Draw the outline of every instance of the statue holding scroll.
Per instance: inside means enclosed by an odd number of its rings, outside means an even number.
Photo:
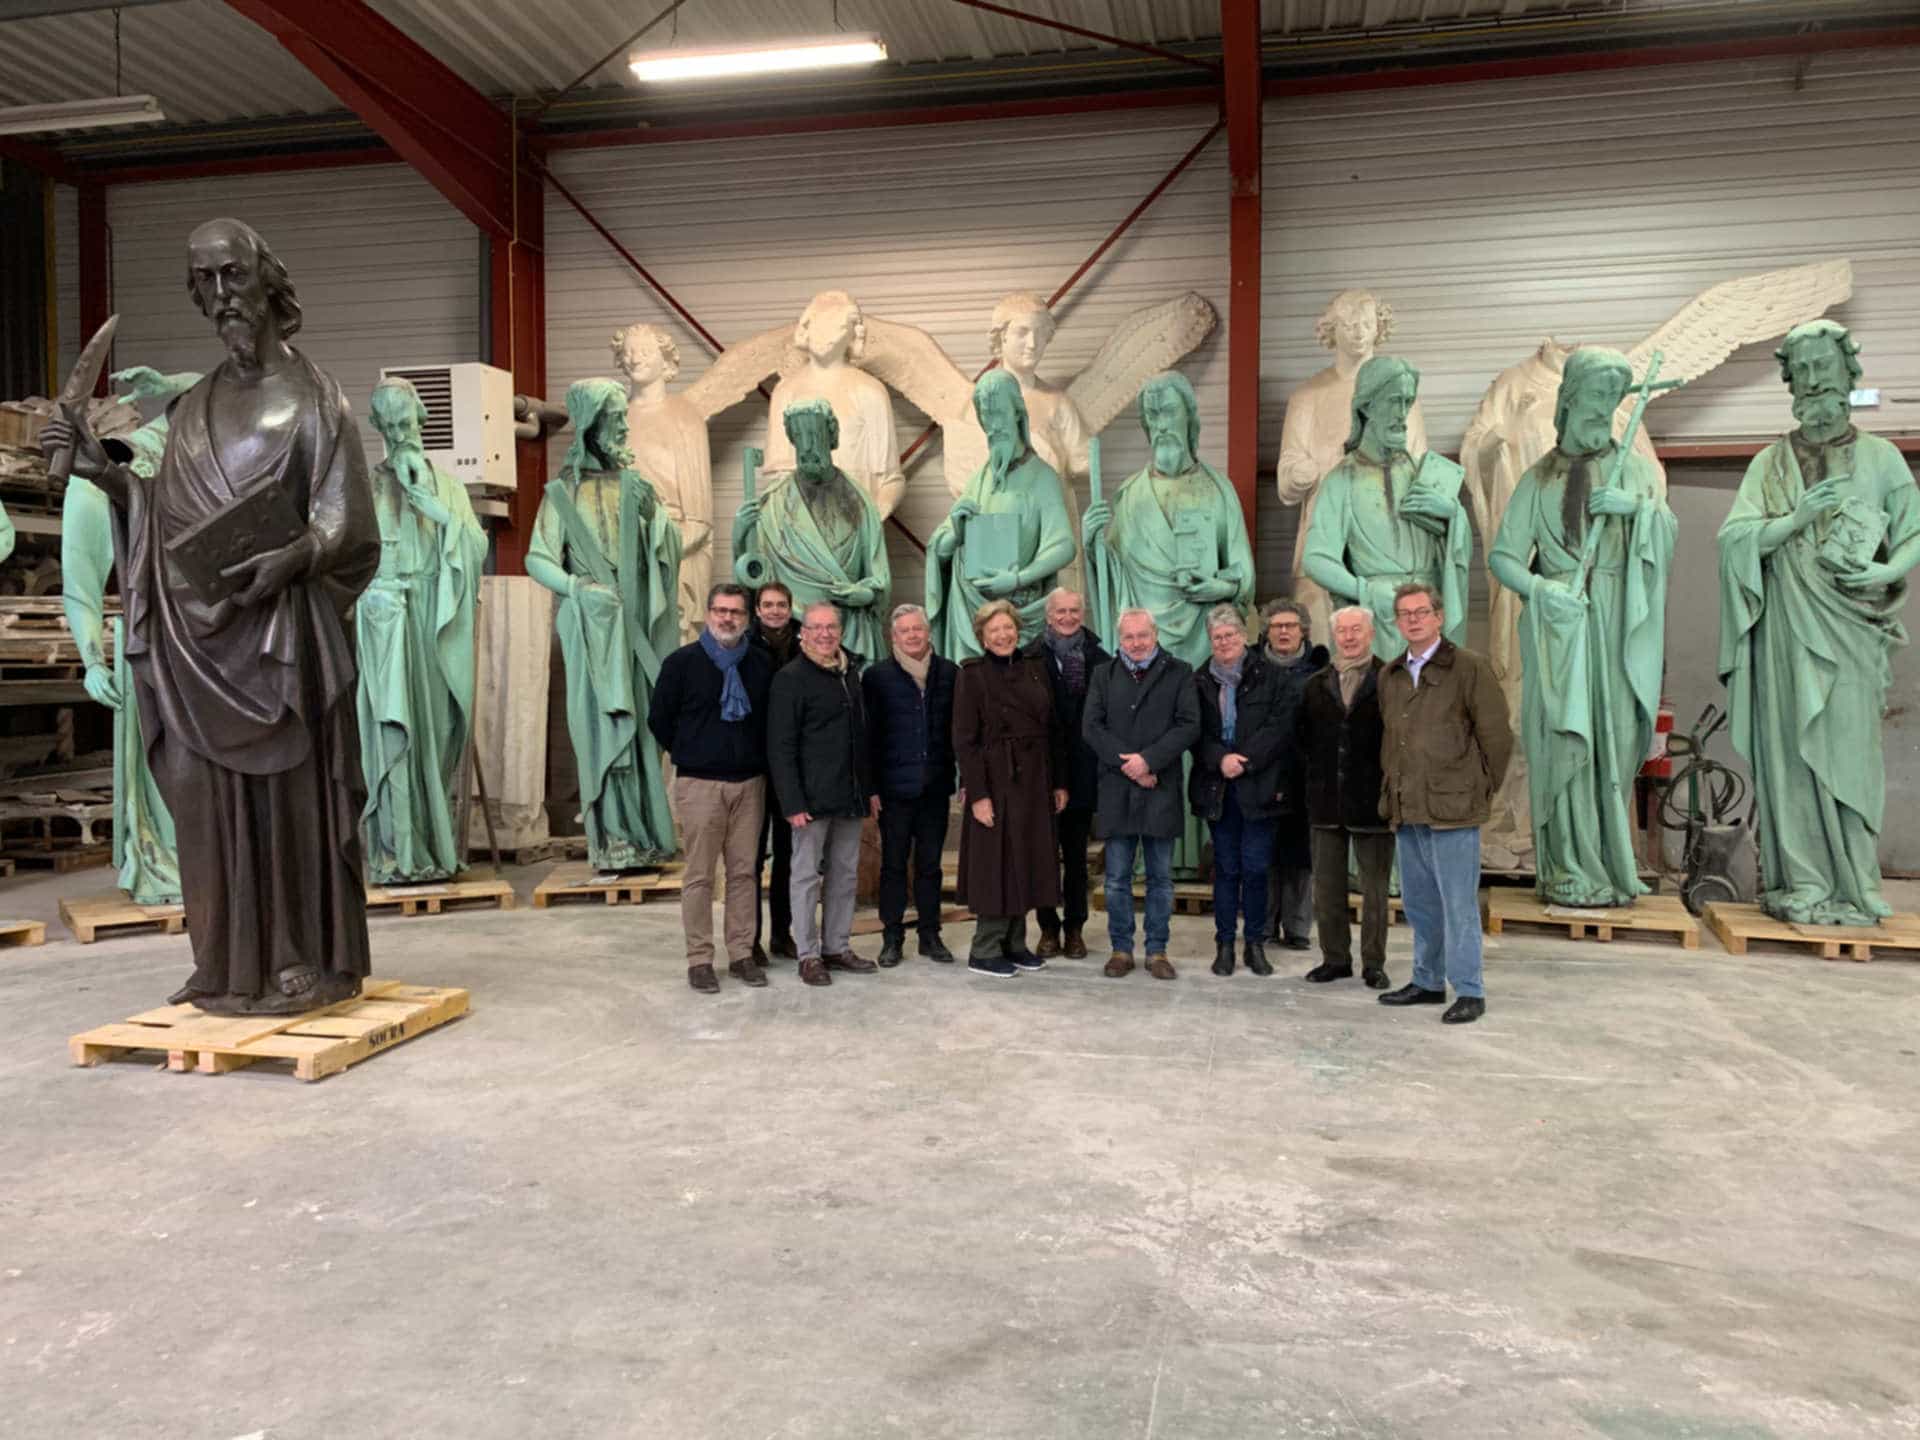
[[[612,342],[613,353],[629,384],[628,428],[635,468],[652,486],[682,538],[678,598],[682,643],[692,642],[701,631],[713,563],[713,503],[711,466],[706,388],[697,382],[680,394],[668,394],[667,385],[680,374],[679,346],[664,327],[642,323],[616,330]]]
[[[1045,598],[1077,552],[1059,476],[1034,450],[1028,430],[1028,415],[1018,379],[1005,370],[992,370],[975,387],[975,409],[989,446],[989,457],[929,541],[925,590],[927,612],[939,653],[957,662],[983,654],[972,623],[975,612],[989,600],[1006,599],[1018,609],[1022,643],[1036,635],[1044,622]]]
[[[546,487],[525,561],[528,574],[561,597],[555,620],[566,668],[568,730],[576,761],[591,864],[605,873],[660,863],[675,853],[675,839],[659,751],[644,721],[661,659],[678,644],[677,590],[680,537],[651,485],[631,466],[625,389],[613,380],[589,379],[572,384],[565,396],[573,437],[557,478]]]
[[[1842,325],[1819,319],[1790,330],[1777,356],[1792,393],[1796,430],[1764,449],[1749,465],[1719,537],[1721,599],[1719,673],[1728,690],[1732,740],[1751,770],[1757,800],[1763,908],[1780,919],[1802,924],[1871,925],[1892,912],[1882,896],[1877,847],[1886,802],[1881,726],[1893,651],[1908,639],[1898,616],[1907,594],[1906,577],[1920,559],[1920,491],[1896,446],[1851,424],[1849,397],[1862,375],[1857,345]]]
[[[1547,902],[1575,906],[1627,905],[1648,888],[1640,881],[1629,808],[1632,786],[1653,735],[1662,685],[1666,590],[1678,527],[1655,465],[1632,448],[1639,411],[1620,442],[1614,438],[1613,415],[1634,388],[1631,363],[1618,351],[1584,346],[1567,356],[1555,408],[1556,447],[1525,472],[1508,503],[1488,564],[1501,584],[1521,598],[1520,641],[1524,682],[1521,737],[1527,755],[1537,891]]]

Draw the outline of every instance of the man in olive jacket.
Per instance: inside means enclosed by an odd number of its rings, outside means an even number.
[[[1200,735],[1199,701],[1190,666],[1159,647],[1155,620],[1147,609],[1126,609],[1116,617],[1120,655],[1093,671],[1083,718],[1083,737],[1099,761],[1094,832],[1106,842],[1104,886],[1111,952],[1104,974],[1115,979],[1132,972],[1134,931],[1132,881],[1137,854],[1145,853],[1147,969],[1154,978],[1172,980],[1177,974],[1168,957],[1173,890],[1171,872],[1172,844],[1184,828],[1183,757]]]
[[[1383,724],[1381,810],[1395,829],[1403,905],[1414,934],[1413,982],[1379,997],[1382,1005],[1444,1004],[1449,980],[1457,998],[1441,1019],[1454,1024],[1476,1021],[1485,1011],[1478,895],[1481,826],[1489,816],[1491,796],[1503,780],[1513,745],[1507,705],[1489,659],[1444,640],[1440,594],[1423,583],[1409,581],[1394,592],[1395,620],[1408,649],[1381,671],[1378,683]]]

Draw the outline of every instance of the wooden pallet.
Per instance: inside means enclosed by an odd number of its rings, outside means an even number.
[[[1814,950],[1820,958],[1831,960],[1847,959],[1863,962],[1873,959],[1875,950],[1912,952],[1920,951],[1920,915],[1909,913],[1895,914],[1874,927],[1803,925],[1770,917],[1758,905],[1718,903],[1708,904],[1705,919],[1731,955],[1745,955],[1750,941],[1758,940]]]
[[[0,947],[30,947],[44,944],[46,928],[44,922],[24,921],[0,921]]]
[[[676,862],[654,869],[602,878],[589,862],[570,862],[556,866],[538,884],[533,894],[534,908],[547,908],[556,902],[599,899],[610,905],[624,903],[638,904],[667,899],[677,900],[682,887],[681,872],[684,867]]]
[[[0,858],[0,879],[12,877],[16,867],[16,862],[10,858]]]
[[[74,1065],[90,1067],[135,1050],[166,1051],[169,1070],[221,1074],[266,1060],[292,1060],[294,1076],[302,1081],[316,1081],[468,1012],[470,995],[466,989],[414,986],[391,980],[368,979],[357,998],[295,1016],[227,1017],[206,1015],[189,1005],[168,1006],[70,1037],[70,1052]]]
[[[1184,915],[1202,915],[1212,913],[1213,895],[1211,883],[1175,880],[1173,886],[1173,900],[1172,913]],[[1103,913],[1105,909],[1104,884],[1098,880],[1090,880],[1089,899],[1090,910]],[[1133,886],[1135,909],[1137,914],[1145,901],[1145,880],[1136,880]]]
[[[582,859],[586,856],[587,838],[583,835],[549,839],[518,847],[502,846],[499,853],[501,865],[520,866],[538,864],[555,860]],[[492,851],[487,845],[470,843],[468,849],[469,859],[491,859]]]
[[[112,844],[78,845],[32,845],[9,847],[3,857],[18,865],[49,868],[57,875],[110,863],[112,856]]]
[[[1387,901],[1389,926],[1404,921],[1404,909],[1400,895],[1389,895]],[[1356,892],[1349,892],[1348,905],[1351,922],[1358,924],[1362,921],[1363,897]]]
[[[59,903],[59,913],[62,921],[80,944],[91,944],[102,938],[121,938],[131,933],[148,932],[172,935],[182,933],[186,925],[184,908],[182,904],[144,905],[134,902],[123,892],[116,890],[91,895],[63,898]]]
[[[438,915],[444,911],[468,908],[496,908],[509,911],[516,907],[517,899],[513,886],[489,869],[464,871],[447,881],[423,884],[367,887],[366,902],[369,911],[398,909],[403,916]]]
[[[1542,926],[1564,931],[1570,939],[1612,941],[1620,931],[1620,938],[1671,937],[1687,950],[1700,947],[1700,925],[1676,895],[1643,895],[1631,907],[1568,907],[1546,904],[1534,891],[1511,887],[1491,887],[1485,891],[1483,910],[1487,934],[1501,934],[1509,923]]]
[[[850,933],[855,936],[865,936],[884,933],[884,926],[878,915],[869,913],[856,917],[850,928]],[[959,907],[947,907],[942,909],[939,919],[942,925],[970,923],[976,918],[971,910]],[[914,932],[918,928],[917,911],[908,910],[902,925],[907,932]]]

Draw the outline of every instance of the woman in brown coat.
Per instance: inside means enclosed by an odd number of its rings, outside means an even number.
[[[1069,739],[1058,722],[1045,660],[1020,654],[1017,613],[1009,601],[997,600],[980,607],[972,622],[985,654],[962,664],[954,699],[953,740],[966,808],[961,835],[958,895],[979,917],[968,963],[973,972],[1004,978],[1046,964],[1026,946],[1026,912],[1059,903],[1059,869],[1056,858],[1055,815],[1065,805]]]

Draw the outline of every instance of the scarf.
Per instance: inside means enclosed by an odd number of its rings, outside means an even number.
[[[737,722],[745,719],[751,712],[750,701],[737,669],[749,648],[745,635],[731,648],[723,646],[708,629],[703,628],[698,640],[705,654],[722,673],[721,718],[727,722]]]
[[[1157,644],[1144,660],[1136,662],[1122,650],[1119,657],[1128,671],[1137,679],[1149,668],[1160,655],[1160,649]]]
[[[1247,656],[1243,653],[1239,660],[1228,667],[1216,658],[1209,660],[1209,671],[1220,687],[1220,706],[1222,721],[1222,739],[1227,742],[1234,742],[1237,718],[1237,688],[1241,681]]]
[[[1078,696],[1086,689],[1086,632],[1084,628],[1077,629],[1072,635],[1063,637],[1047,626],[1041,633],[1060,670],[1070,693]]]
[[[1332,659],[1336,674],[1343,706],[1350,709],[1371,665],[1372,653],[1370,649],[1350,661],[1336,651]]]
[[[833,674],[844,674],[847,669],[847,657],[844,649],[837,649],[830,661],[820,661],[802,647],[801,653],[812,663]]]
[[[760,629],[760,633],[774,659],[777,668],[792,658],[797,644],[797,627],[791,621],[787,626],[774,630],[763,625]]]
[[[1292,655],[1282,655],[1272,647],[1270,643],[1263,641],[1261,647],[1269,663],[1280,670],[1297,664],[1307,658],[1311,651],[1310,643],[1304,642]]]
[[[923,695],[926,690],[932,655],[931,650],[924,659],[915,660],[895,646],[892,653],[895,660],[914,682]]]

